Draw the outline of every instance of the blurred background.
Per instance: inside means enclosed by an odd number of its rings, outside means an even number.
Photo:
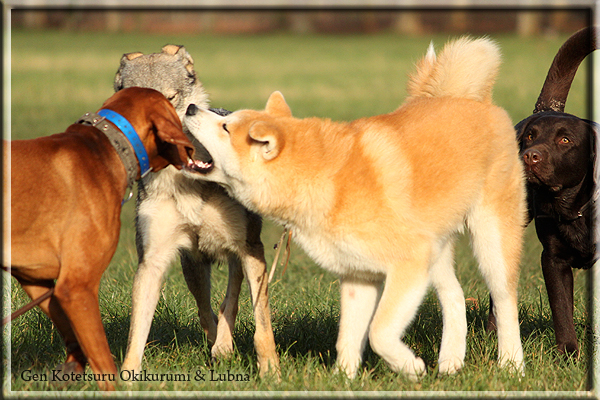
[[[71,103],[92,108],[111,95],[113,78],[122,54],[132,52],[154,53],[167,43],[184,45],[194,59],[196,71],[208,92],[213,105],[230,109],[247,108],[262,108],[267,97],[274,90],[282,91],[298,117],[313,116],[348,119],[392,111],[405,95],[405,79],[431,40],[439,50],[447,40],[460,35],[489,36],[501,45],[504,60],[496,91],[498,103],[507,109],[516,122],[530,114],[553,57],[566,38],[579,29],[592,24],[592,7],[567,6],[561,0],[546,8],[492,7],[498,2],[490,1],[488,7],[402,8],[367,8],[357,9],[323,8],[179,8],[174,9],[89,7],[84,0],[66,2],[68,7],[55,7],[62,1],[32,0],[13,4],[8,16],[10,23],[10,66],[6,70],[10,77],[10,97],[13,137],[36,137],[56,124],[56,130],[73,120],[80,109],[70,108]],[[587,76],[589,58],[581,67],[569,97],[567,112],[591,117],[590,91]],[[444,4],[466,4],[470,2],[456,1]],[[37,97],[34,103],[30,97],[34,92]],[[233,0],[214,4],[230,4]],[[23,132],[19,126],[29,127]]]
[[[412,35],[419,35],[443,32],[456,33],[488,34],[502,32],[514,32],[521,36],[529,36],[542,34],[549,35],[574,31],[590,24],[591,18],[590,9],[578,7],[568,8],[573,2],[546,2],[546,6],[555,6],[542,9],[511,8],[477,9],[450,8],[440,9],[383,9],[341,10],[307,9],[271,11],[267,10],[196,10],[192,9],[154,10],[75,9],[59,10],[12,9],[11,22],[13,28],[75,30],[113,32],[182,33],[249,34],[283,32],[310,34],[373,33],[390,32]],[[43,1],[36,1],[36,5],[44,5]],[[453,2],[461,5],[465,2]],[[494,6],[493,0],[489,5]]]

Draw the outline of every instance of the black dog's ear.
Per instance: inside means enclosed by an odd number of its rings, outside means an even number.
[[[516,134],[516,138],[519,145],[519,149],[523,148],[522,144],[523,140],[523,136],[526,129],[529,124],[534,121],[538,119],[539,117],[538,115],[534,114],[524,119],[517,124],[515,126]]]
[[[518,143],[520,153],[523,149],[523,137],[525,132],[530,124],[538,119],[541,116],[537,114],[533,114],[519,122],[519,123],[515,125],[516,136]],[[530,185],[526,185],[527,201],[527,205],[528,211],[526,217],[526,221],[525,226],[529,225],[534,217],[534,209],[532,189]]]
[[[596,123],[596,122],[585,119],[580,119],[583,121],[589,126],[589,129],[591,133],[590,137],[591,141],[590,145],[591,149],[591,159],[594,161],[597,155],[597,149],[596,147],[599,142],[598,141],[600,138],[597,136],[600,135],[600,124]]]

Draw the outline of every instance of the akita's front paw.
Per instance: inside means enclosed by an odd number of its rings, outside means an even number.
[[[499,366],[506,369],[511,373],[516,375],[525,376],[525,362],[522,360],[514,360],[500,359],[499,362]]]
[[[516,345],[515,345],[507,351],[506,349],[499,349],[499,354],[498,359],[499,367],[507,369],[511,373],[517,375],[525,376],[525,365],[522,348],[520,342]]]
[[[427,369],[425,364],[423,360],[419,357],[415,357],[414,360],[407,361],[402,370],[402,372],[406,374],[408,378],[413,381],[417,381],[425,375],[427,374]]]
[[[342,374],[346,375],[347,378],[352,380],[353,379],[357,376],[360,364],[343,365],[337,360],[334,366],[333,371],[335,374]]]
[[[454,374],[460,370],[463,366],[463,360],[458,357],[452,357],[448,358],[439,360],[438,370],[440,374],[444,374],[449,375]]]

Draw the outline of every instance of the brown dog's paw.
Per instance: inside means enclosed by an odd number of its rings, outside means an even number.
[[[72,375],[78,375],[83,374],[84,370],[80,363],[73,361],[71,362],[67,362],[58,365],[53,369],[49,375],[50,377],[49,382],[50,380],[51,385],[57,388],[63,388],[67,386],[70,382],[74,380]]]
[[[74,373],[79,374],[84,372],[84,370],[80,363],[76,362],[77,361],[74,361],[70,362],[65,362],[64,364],[60,364],[55,367],[55,370],[60,371],[64,374],[69,374]]]

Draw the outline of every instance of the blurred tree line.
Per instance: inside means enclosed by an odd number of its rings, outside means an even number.
[[[429,34],[439,32],[481,34],[503,32],[515,32],[524,36],[544,34],[571,33],[592,23],[591,9],[582,8],[506,9],[464,9],[460,8],[438,9],[374,9],[352,10],[333,9],[245,10],[236,9],[224,10],[198,9],[148,10],[94,9],[73,8],[69,9],[41,9],[17,8],[11,10],[11,28],[89,31],[168,33],[172,34],[185,33],[245,34],[280,32],[305,33],[365,33],[392,32],[410,35]]]

